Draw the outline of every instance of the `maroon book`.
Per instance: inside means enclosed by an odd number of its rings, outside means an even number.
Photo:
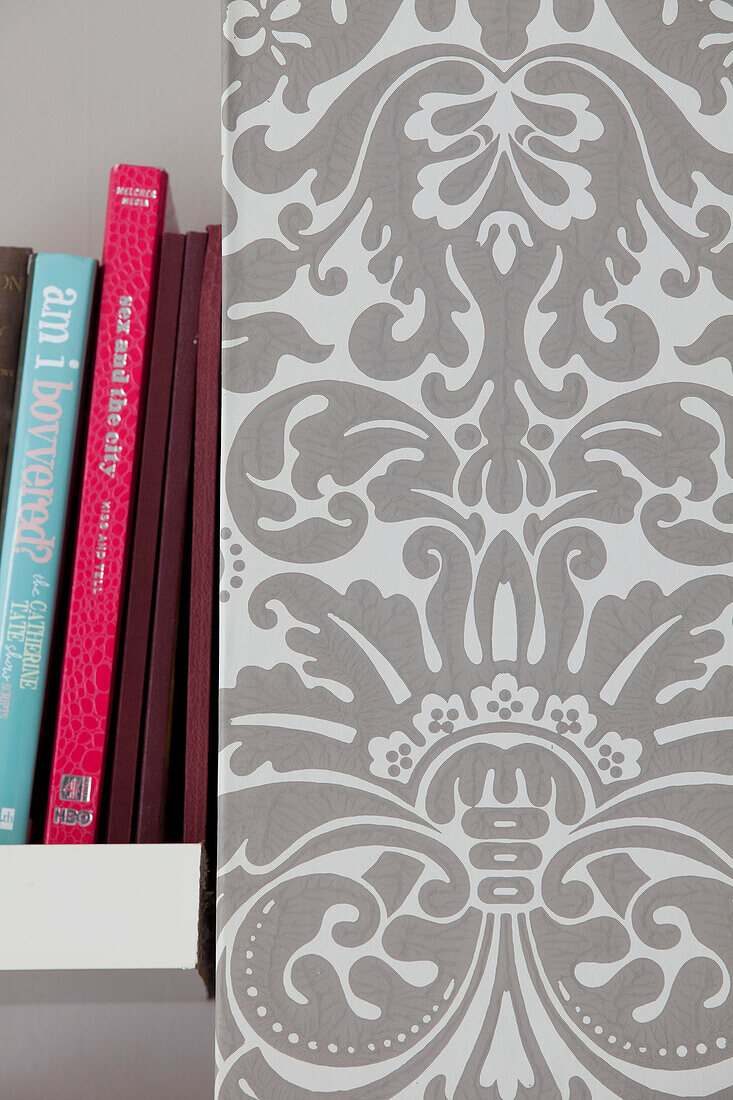
[[[193,432],[199,304],[207,239],[206,233],[190,233],[186,236],[163,492],[157,569],[150,639],[146,698],[144,711],[135,839],[144,843],[158,842],[164,838],[171,708],[178,626],[178,611],[184,556]]]
[[[167,233],[163,235],[142,445],[139,469],[139,483],[132,544],[126,615],[121,651],[118,696],[113,729],[113,755],[109,782],[106,839],[112,843],[127,843],[131,841],[139,746],[147,675],[148,643],[150,634],[174,363],[175,357],[185,238],[182,234]]]
[[[0,494],[3,489],[12,421],[18,371],[29,271],[32,253],[30,248],[0,247]]]
[[[192,521],[186,717],[186,741],[184,775],[183,836],[185,842],[203,843],[206,838],[210,780],[211,741],[216,727],[214,714],[216,653],[215,591],[217,550],[217,511],[220,391],[222,266],[221,259],[221,226],[209,226],[199,314],[199,322],[192,485]]]

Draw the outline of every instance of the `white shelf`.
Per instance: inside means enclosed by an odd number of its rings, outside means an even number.
[[[207,925],[203,915],[203,859],[201,846],[188,844],[142,845],[30,845],[0,847],[0,1003],[94,1000],[115,1001],[205,999]]]

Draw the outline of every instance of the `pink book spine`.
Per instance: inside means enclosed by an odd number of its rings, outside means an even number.
[[[44,840],[48,843],[89,843],[96,839],[105,750],[111,708],[116,653],[123,600],[142,396],[144,391],[157,260],[163,225],[167,176],[157,169],[119,164],[111,171],[103,252],[103,281],[80,506]]]

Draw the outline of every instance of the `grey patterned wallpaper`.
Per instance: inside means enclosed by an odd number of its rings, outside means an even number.
[[[218,1094],[221,1100],[593,1100],[733,1096],[731,719],[733,458],[731,451],[733,104],[733,5],[713,0],[234,0],[224,5],[225,328],[222,459],[220,837],[218,903]]]

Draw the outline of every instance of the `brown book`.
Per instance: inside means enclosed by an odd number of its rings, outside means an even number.
[[[165,233],[162,240],[159,275],[139,472],[139,481],[132,542],[126,616],[121,648],[118,694],[113,727],[112,760],[109,776],[106,838],[109,843],[129,843],[132,837],[134,805],[140,738],[143,715],[160,521],[183,264],[185,238],[182,234]]]
[[[193,434],[198,316],[207,237],[205,233],[188,233],[186,237],[162,504],[158,557],[151,629],[135,834],[136,842],[151,843],[164,839],[171,711],[178,626],[178,611],[185,552],[185,541]]]
[[[189,610],[183,836],[184,842],[203,843],[206,839],[210,781],[214,770],[209,766],[213,758],[211,742],[216,729],[215,710],[216,633],[215,598],[217,550],[217,505],[220,393],[222,264],[221,259],[221,226],[209,226],[199,316],[192,488],[192,525]]]
[[[0,488],[4,485],[15,395],[29,269],[32,253],[32,249],[5,246],[0,248]]]

